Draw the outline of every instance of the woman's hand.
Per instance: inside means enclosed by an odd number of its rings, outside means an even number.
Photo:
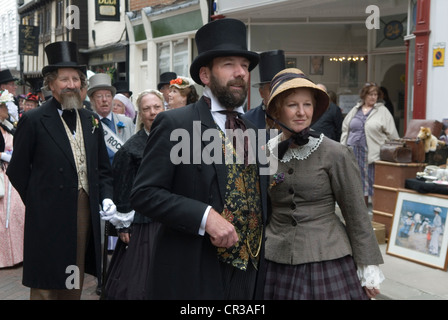
[[[380,290],[375,288],[369,289],[367,287],[363,287],[367,295],[370,299],[375,298],[376,295],[380,293]]]

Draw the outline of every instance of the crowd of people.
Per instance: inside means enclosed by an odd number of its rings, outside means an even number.
[[[0,267],[23,262],[23,284],[30,288],[30,299],[80,299],[85,272],[98,278],[98,295],[109,300],[180,299],[224,299],[239,300],[262,299],[371,299],[377,295],[384,277],[379,266],[383,261],[369,217],[365,197],[371,195],[372,162],[379,159],[377,150],[384,141],[398,136],[391,113],[377,100],[381,97],[380,88],[371,82],[361,90],[361,100],[344,119],[339,108],[323,84],[316,84],[298,68],[286,68],[284,51],[275,50],[258,54],[247,49],[245,24],[235,19],[219,19],[201,27],[194,36],[199,53],[190,66],[190,76],[169,72],[161,73],[157,89],[147,89],[137,95],[135,106],[127,81],[112,82],[109,74],[97,73],[87,79],[86,66],[78,64],[76,43],[66,41],[56,42],[44,48],[49,62],[43,69],[45,100],[32,93],[22,97],[23,107],[13,115],[8,104],[17,98],[2,85],[0,105],[0,155],[3,173],[0,183],[0,218],[9,217],[9,227],[0,231],[10,241],[1,243]],[[262,98],[260,106],[245,113],[250,72],[258,65],[260,74],[259,91]],[[176,129],[192,136],[198,133],[202,137],[213,130],[215,138],[197,144],[193,139],[174,140],[172,134]],[[249,131],[276,129],[261,142],[232,134],[238,130]],[[227,160],[210,163],[204,155],[213,154],[212,160],[222,153]],[[231,160],[239,159],[238,145],[244,146],[243,161],[227,161],[229,151]],[[261,162],[258,152],[264,152],[269,161]],[[203,94],[199,96],[195,86],[203,86]],[[341,209],[343,220],[336,213],[336,205]],[[71,269],[74,276],[66,282]]]

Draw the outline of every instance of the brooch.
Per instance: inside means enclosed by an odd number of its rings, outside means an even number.
[[[277,173],[279,174],[274,174],[273,176],[273,180],[271,184],[270,183],[270,188],[271,188],[283,182],[285,177],[285,174],[283,173]]]

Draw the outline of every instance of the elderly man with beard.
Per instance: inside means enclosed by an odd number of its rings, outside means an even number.
[[[86,86],[85,66],[78,65],[76,43],[63,41],[50,44],[45,49],[50,64],[41,69],[44,76],[44,85],[51,90],[53,96],[40,107],[24,113],[19,121],[14,140],[14,152],[7,173],[13,185],[19,193],[26,207],[24,240],[23,285],[31,288],[30,299],[63,300],[80,300],[85,272],[100,278],[101,270],[101,242],[100,215],[107,215],[116,213],[116,207],[112,201],[113,191],[111,168],[103,136],[102,126],[97,115],[82,107],[81,89]]]
[[[198,30],[195,38],[199,54],[191,65],[190,74],[195,82],[204,86],[204,94],[199,101],[181,108],[158,114],[153,124],[131,194],[131,205],[138,212],[161,224],[155,237],[151,264],[148,271],[149,299],[247,299],[260,298],[260,288],[262,288],[264,231],[267,203],[266,199],[267,179],[259,174],[259,163],[250,162],[238,163],[214,161],[210,162],[201,155],[209,154],[210,141],[195,142],[194,135],[204,137],[209,133],[213,133],[214,151],[224,159],[223,149],[233,150],[229,127],[225,124],[238,123],[241,130],[257,129],[240,118],[247,95],[250,71],[258,64],[259,54],[247,50],[245,24],[235,19],[221,19],[209,23]],[[176,147],[179,143],[178,138],[184,147],[180,152]]]

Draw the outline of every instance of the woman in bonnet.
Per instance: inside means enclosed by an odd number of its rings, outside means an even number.
[[[290,68],[277,73],[271,83],[271,91],[267,109],[267,123],[269,127],[279,129],[283,132],[269,141],[267,147],[272,169],[269,192],[272,212],[266,232],[266,251],[267,269],[265,289],[265,299],[309,299],[320,300],[365,299],[374,298],[379,292],[379,284],[385,278],[377,265],[384,263],[368,214],[368,210],[364,201],[361,177],[355,157],[349,148],[310,129],[310,125],[322,115],[329,105],[329,98],[326,92],[319,88],[298,69]],[[340,209],[344,222],[335,212],[336,202]]]

